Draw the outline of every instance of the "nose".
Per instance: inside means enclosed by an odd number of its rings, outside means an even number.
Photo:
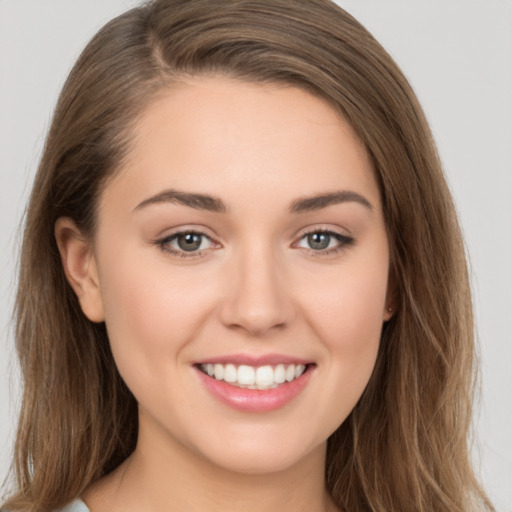
[[[277,259],[270,250],[249,249],[231,262],[226,287],[226,294],[220,308],[220,317],[223,324],[230,328],[238,328],[254,336],[261,336],[273,330],[287,326],[291,321],[294,315],[294,310],[289,288],[286,283],[283,266],[277,263]]]

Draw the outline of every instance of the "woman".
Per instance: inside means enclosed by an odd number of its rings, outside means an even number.
[[[10,510],[53,510],[80,496],[73,506],[97,512],[121,509],[220,510],[262,508],[269,510],[493,510],[472,475],[467,446],[473,379],[473,326],[464,254],[454,211],[427,126],[414,94],[393,61],[361,26],[337,6],[325,1],[196,2],[156,1],[113,20],[90,43],[72,71],[59,100],[27,214],[18,297],[18,349],[26,384],[16,450],[19,490],[4,506]]]

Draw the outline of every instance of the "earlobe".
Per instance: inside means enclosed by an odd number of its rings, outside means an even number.
[[[397,307],[397,293],[395,272],[392,266],[390,268],[388,279],[387,295],[383,315],[383,321],[386,322],[388,321],[395,315]]]
[[[66,278],[77,296],[83,312],[90,321],[97,322],[104,322],[104,312],[98,273],[96,261],[91,243],[85,238],[70,218],[61,217],[56,221],[54,232]]]
[[[390,320],[394,313],[393,308],[391,307],[386,307],[384,313],[383,318],[384,322],[386,322]]]

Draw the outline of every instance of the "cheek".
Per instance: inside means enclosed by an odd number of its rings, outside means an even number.
[[[104,257],[102,261],[101,288],[108,334],[116,363],[121,373],[134,393],[137,387],[151,385],[160,367],[165,374],[164,365],[180,359],[181,350],[195,334],[203,323],[208,301],[199,279],[190,280],[184,272],[171,272],[170,267],[147,257],[147,252],[139,256],[137,251],[126,250],[127,257]]]
[[[323,407],[332,411],[333,421],[338,425],[346,418],[361,396],[372,374],[379,348],[386,300],[388,267],[386,257],[362,261],[355,265],[347,265],[346,270],[331,274],[323,279],[319,275],[316,284],[316,293],[308,295],[303,307],[304,315],[329,355],[325,370],[331,376],[326,380],[323,397]]]
[[[375,256],[371,258],[371,253],[365,258],[355,258],[335,271],[317,272],[314,281],[314,286],[304,282],[304,289],[309,291],[303,293],[303,313],[315,327],[333,350],[344,349],[357,351],[364,350],[366,345],[378,343],[383,323],[387,292],[388,272],[388,261],[385,251],[375,251]]]

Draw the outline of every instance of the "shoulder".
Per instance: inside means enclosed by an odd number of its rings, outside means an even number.
[[[63,508],[53,511],[55,512],[90,512],[89,508],[86,505],[83,501],[77,498],[63,507]]]
[[[53,512],[91,512],[87,506],[81,499],[77,498],[63,507],[59,509],[54,510]],[[9,510],[0,508],[0,512],[9,512]]]

